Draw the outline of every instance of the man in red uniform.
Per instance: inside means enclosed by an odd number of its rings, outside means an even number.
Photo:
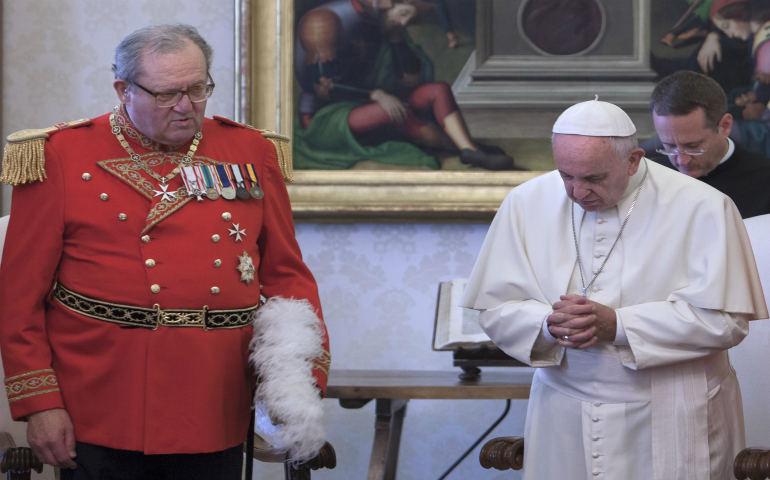
[[[1,180],[14,186],[11,216],[0,272],[0,332],[6,389],[14,419],[28,421],[28,442],[42,462],[75,470],[62,470],[62,479],[123,478],[241,478],[242,444],[247,436],[255,374],[249,364],[250,344],[263,345],[266,325],[286,325],[296,333],[304,325],[316,334],[317,342],[302,365],[306,392],[315,402],[325,390],[330,355],[315,281],[303,261],[295,238],[289,201],[275,145],[258,131],[222,118],[204,119],[205,105],[215,86],[209,72],[212,50],[192,26],[162,25],[140,29],[126,37],[116,49],[114,87],[121,103],[111,114],[42,131],[23,131],[10,137]],[[277,376],[267,365],[254,365],[261,379],[256,398],[278,422],[286,410],[276,409],[267,387],[275,391]],[[260,310],[262,296],[269,300]]]

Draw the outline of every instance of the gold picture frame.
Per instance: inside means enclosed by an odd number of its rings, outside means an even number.
[[[295,220],[302,222],[450,222],[485,223],[491,220],[505,196],[513,188],[545,172],[489,172],[362,170],[294,170],[294,183],[288,185]],[[294,0],[236,0],[236,72],[235,99],[237,120],[261,128],[266,128],[291,137],[294,111],[293,94]]]

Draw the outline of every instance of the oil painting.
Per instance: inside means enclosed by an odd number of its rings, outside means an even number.
[[[245,75],[267,79],[244,90],[247,97],[252,92],[251,117],[266,109],[265,119],[277,118],[276,129],[292,137],[296,183],[289,188],[297,217],[315,221],[366,220],[488,221],[509,189],[554,168],[550,150],[550,129],[560,112],[571,105],[598,96],[625,109],[636,124],[640,141],[654,135],[647,102],[657,80],[677,70],[690,69],[711,75],[728,92],[739,138],[748,149],[770,150],[767,78],[754,68],[770,54],[768,0],[279,0],[241,0],[241,5],[255,9],[273,8],[279,20],[275,33],[264,20],[244,29],[277,40],[272,44],[243,39],[254,65]],[[277,60],[275,70],[255,68]],[[277,95],[280,100],[276,106],[269,104]]]

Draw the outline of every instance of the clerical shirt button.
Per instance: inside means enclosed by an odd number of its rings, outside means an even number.
[[[605,223],[605,220],[600,218],[600,219],[597,220],[597,223],[601,224]]]
[[[217,234],[216,234],[212,236],[212,242],[215,243],[219,242],[220,240],[220,236]]]
[[[82,175],[82,179],[85,181],[89,181],[91,178],[91,177],[90,173],[83,173]]]
[[[604,255],[600,253],[596,253],[595,256],[595,258],[600,258]]]
[[[593,404],[595,405],[593,406],[600,407],[602,404],[598,402],[597,402]]]
[[[601,290],[601,288],[597,287],[593,287],[593,292],[597,292]]]
[[[153,268],[156,264],[156,263],[153,259],[149,259],[145,261],[145,265],[149,268]]]
[[[155,284],[151,286],[151,289],[152,293],[158,293],[162,290],[161,289],[160,285],[156,284]]]
[[[105,193],[101,193],[100,195],[100,199],[103,201],[108,201],[109,199],[109,195]]]
[[[597,470],[593,470],[592,473],[595,476],[597,476],[601,473]]]
[[[141,241],[146,244],[150,242],[150,237],[149,235],[145,235],[141,237]]]
[[[596,238],[597,242],[601,242],[606,238],[603,236],[599,236]]]
[[[222,215],[222,219],[225,221],[230,221],[232,217],[230,213],[228,212],[224,212]]]
[[[127,219],[127,215],[123,213],[121,213],[118,215],[118,219],[121,221],[126,221]]]
[[[593,441],[597,441],[600,440],[601,437],[600,437],[597,435],[592,437]]]
[[[592,421],[595,422],[595,423],[600,421],[600,418],[595,416],[595,417],[592,418]]]
[[[219,294],[220,290],[219,287],[214,286],[214,287],[211,288],[211,294],[215,294],[213,295]]]
[[[599,458],[600,455],[598,453],[594,453],[593,455],[592,453],[592,457],[595,459]]]
[[[220,267],[222,263],[221,259],[216,259],[214,262],[214,266],[218,268],[219,267]]]

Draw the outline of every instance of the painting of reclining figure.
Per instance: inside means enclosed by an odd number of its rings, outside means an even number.
[[[472,138],[455,100],[450,85],[474,48],[473,40],[475,1],[451,2],[451,10],[444,0],[415,0],[407,2],[364,0],[334,0],[323,2],[297,2],[297,15],[295,51],[295,73],[300,92],[295,105],[297,112],[294,133],[294,167],[298,169],[348,169],[362,162],[370,167],[384,164],[432,169],[456,169],[511,170],[515,168],[513,159],[499,147],[483,144]]]

